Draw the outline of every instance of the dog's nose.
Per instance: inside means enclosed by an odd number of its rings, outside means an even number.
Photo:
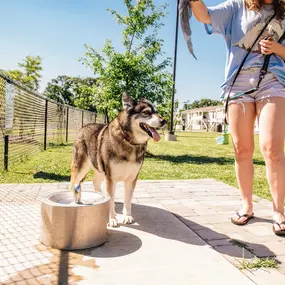
[[[162,127],[163,126],[166,124],[166,120],[162,119],[160,122]]]

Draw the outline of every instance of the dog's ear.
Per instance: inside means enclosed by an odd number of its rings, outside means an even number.
[[[140,97],[139,102],[143,102],[149,104],[149,105],[153,105],[150,101],[145,98],[141,98]]]
[[[123,92],[122,97],[122,102],[124,111],[125,110],[127,110],[135,106],[136,105],[136,101],[130,96],[127,95],[126,92]]]

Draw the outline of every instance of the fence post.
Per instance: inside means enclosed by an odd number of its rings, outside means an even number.
[[[45,100],[45,111],[44,126],[44,150],[46,150],[47,144],[47,125],[48,109],[48,100]]]
[[[82,111],[82,128],[84,124],[84,111]]]
[[[68,135],[69,121],[69,108],[67,107],[66,122],[66,144],[68,141]]]
[[[9,135],[5,135],[4,138],[4,167],[5,171],[8,171],[8,149],[9,139]]]

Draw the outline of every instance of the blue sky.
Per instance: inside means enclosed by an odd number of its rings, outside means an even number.
[[[0,69],[16,69],[18,64],[26,55],[41,56],[43,60],[43,68],[41,86],[41,92],[48,81],[60,75],[81,76],[92,76],[92,71],[81,65],[78,59],[84,55],[84,44],[88,44],[98,50],[103,47],[105,39],[111,39],[116,49],[121,50],[121,28],[105,9],[110,8],[124,12],[123,0],[11,0],[7,1],[1,0],[0,20],[1,32],[0,57]],[[220,86],[224,80],[225,46],[223,39],[216,35],[210,36],[206,35],[203,25],[199,23],[193,18],[191,24],[193,34],[192,38],[196,55],[198,60],[193,59],[188,51],[180,30],[179,31],[176,86],[177,90],[176,97],[181,104],[187,100],[191,101],[203,98],[219,99],[220,94]],[[153,0],[158,5],[165,3],[169,3],[168,10],[169,14],[164,20],[165,25],[160,32],[160,37],[165,40],[164,50],[168,56],[173,58],[174,48],[176,5],[176,0]],[[218,4],[220,0],[204,0],[207,5],[212,6]]]

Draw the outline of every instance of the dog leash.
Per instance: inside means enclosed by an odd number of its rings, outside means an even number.
[[[247,58],[258,41],[268,26],[270,22],[275,18],[276,13],[274,13],[267,22],[261,31],[252,45],[243,59],[238,69],[231,85],[228,93],[226,97],[225,107],[224,122],[227,126],[228,125],[227,116],[228,106],[230,99],[230,95],[233,87],[237,79],[237,78],[241,71],[245,63]],[[259,75],[258,89],[262,80],[267,72],[269,61],[271,55],[266,55],[265,58],[263,66],[261,69],[260,76]],[[232,97],[232,99],[236,99],[240,97],[246,93],[243,93]],[[252,93],[253,92],[255,91],[250,92]],[[247,94],[251,94],[249,93],[247,93]]]

